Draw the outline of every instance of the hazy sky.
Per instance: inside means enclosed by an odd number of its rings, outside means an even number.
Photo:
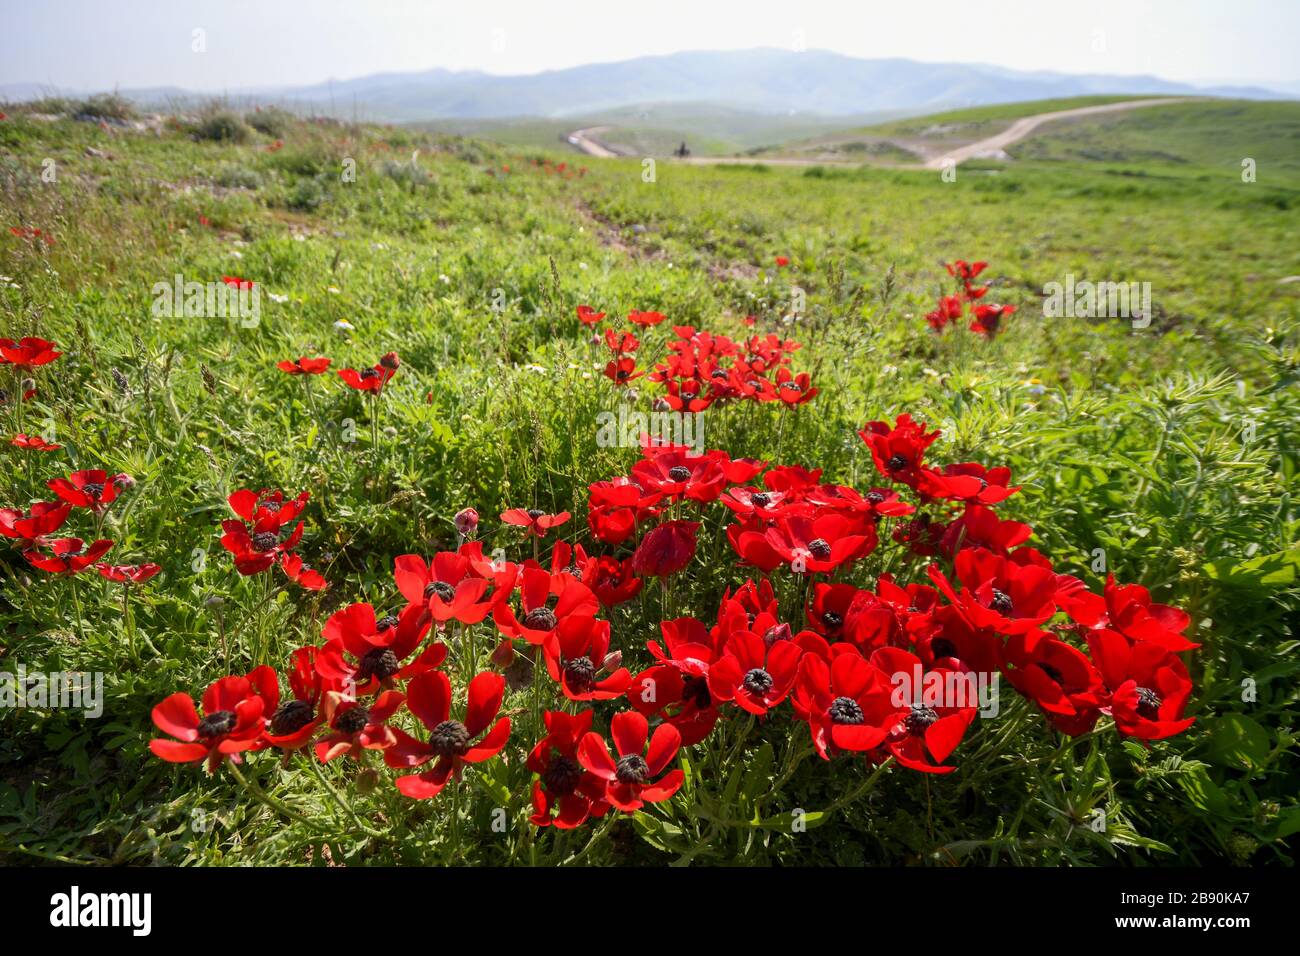
[[[1013,68],[1118,74],[1147,73],[1173,80],[1300,84],[1300,60],[1294,49],[1300,34],[1300,2],[1293,0],[790,0],[267,0],[0,0],[0,83],[27,81],[79,89],[165,85],[214,92],[252,86],[302,84],[379,72],[451,68],[516,74],[688,49],[740,49],[758,46],[828,49],[854,56],[990,63]],[[194,52],[194,30],[203,29],[206,51]]]

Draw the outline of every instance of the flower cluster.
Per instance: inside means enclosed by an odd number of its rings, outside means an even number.
[[[964,259],[945,264],[946,269],[956,282],[956,292],[941,297],[935,310],[927,313],[926,320],[935,332],[942,332],[947,325],[959,322],[968,313],[971,319],[968,328],[972,333],[991,339],[998,333],[1002,320],[1015,312],[1016,308],[1010,305],[997,305],[979,301],[985,296],[989,289],[987,285],[976,285],[975,280],[988,265],[983,261],[968,263]]]

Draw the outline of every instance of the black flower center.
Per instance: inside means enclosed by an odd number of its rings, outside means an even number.
[[[699,676],[689,675],[684,677],[683,681],[682,702],[694,702],[698,709],[704,709],[710,706],[712,702],[706,678]]]
[[[458,756],[464,753],[469,744],[469,733],[464,724],[453,720],[448,720],[440,723],[432,730],[429,743],[432,750],[440,757]]]
[[[865,716],[858,702],[850,697],[842,696],[835,699],[828,708],[828,713],[833,723],[838,724],[859,725],[865,723]]]
[[[914,736],[923,736],[926,730],[939,719],[937,712],[932,708],[920,705],[912,704],[910,712],[905,719],[904,723],[907,731]]]
[[[559,797],[570,795],[575,790],[583,775],[582,769],[575,759],[562,755],[554,755],[551,759],[546,769],[542,775],[542,779],[548,792]]]
[[[881,503],[885,500],[885,496],[881,493],[877,491],[870,491],[865,497],[868,502],[874,505],[877,505]]]
[[[370,713],[368,707],[357,705],[337,715],[334,721],[334,726],[338,731],[350,735],[360,733],[370,722]]]
[[[1138,702],[1137,709],[1139,716],[1149,720],[1155,720],[1159,718],[1159,709],[1163,703],[1162,699],[1154,690],[1140,686],[1137,690]]]
[[[84,493],[93,498],[98,499],[103,493],[105,485],[101,483],[90,482],[85,484],[82,489]]]
[[[1009,615],[1014,611],[1014,607],[1011,597],[1007,594],[995,588],[992,591],[992,599],[989,605],[991,609],[1005,616]]]
[[[671,468],[668,473],[669,478],[674,482],[680,483],[689,481],[691,477],[691,473],[690,469],[684,466],[679,465]]]
[[[767,493],[759,492],[751,495],[750,500],[751,506],[759,508],[767,508],[771,503],[771,498]]]
[[[436,581],[427,585],[424,590],[424,597],[427,599],[435,594],[444,602],[450,603],[455,598],[455,590],[449,583],[442,581]]]
[[[524,617],[523,625],[531,630],[549,631],[554,629],[557,625],[557,619],[553,611],[545,607],[539,607],[528,612]]]
[[[572,690],[579,693],[583,693],[590,689],[595,677],[595,666],[589,657],[584,656],[567,661],[564,665],[564,673],[565,681]]]
[[[780,387],[786,390],[796,392],[802,392],[802,386],[794,381],[790,380],[781,384]]]
[[[831,556],[832,550],[830,545],[825,539],[817,538],[808,543],[808,550],[811,555],[820,560],[826,560]]]
[[[957,648],[953,642],[949,639],[940,637],[931,641],[930,648],[932,655],[936,658],[957,657],[959,653]]]
[[[376,625],[377,631],[381,633],[397,626],[400,622],[398,617],[394,615],[387,615],[377,620]]]
[[[314,711],[310,702],[294,699],[282,703],[273,714],[268,728],[270,733],[275,736],[284,736],[297,732],[310,723],[314,716]]]
[[[279,543],[279,537],[277,533],[269,531],[255,533],[252,537],[252,542],[254,549],[260,552],[264,552],[274,549]]]
[[[889,471],[898,471],[907,467],[908,462],[901,454],[894,454],[887,460],[886,465]]]
[[[638,785],[646,783],[649,778],[649,768],[644,758],[638,754],[630,754],[619,758],[616,767],[616,779],[621,783],[628,785]]]
[[[843,626],[843,619],[841,615],[834,611],[828,610],[823,613],[822,620],[824,627],[831,631],[836,631]]]
[[[366,653],[359,662],[356,676],[358,681],[365,681],[372,677],[384,680],[396,674],[400,668],[400,664],[394,652],[389,648],[374,648]]]
[[[233,711],[221,710],[208,715],[200,721],[197,730],[200,738],[211,739],[231,732],[237,724],[237,717]]]
[[[751,693],[757,695],[763,695],[772,688],[774,682],[772,677],[766,670],[759,668],[753,668],[746,673],[742,679],[742,686]]]
[[[535,520],[543,516],[545,512],[540,509],[533,508],[535,509],[528,509],[526,513],[531,519]]]
[[[571,576],[578,582],[582,582],[583,578],[582,568],[575,564],[573,564],[564,569],[564,572]]]
[[[380,372],[373,368],[369,368],[362,370],[359,374],[359,378],[365,380],[376,379],[380,377]]]

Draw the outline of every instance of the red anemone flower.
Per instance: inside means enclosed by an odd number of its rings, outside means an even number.
[[[629,356],[625,356],[607,363],[604,369],[603,374],[612,381],[620,385],[625,385],[638,378],[642,377],[645,373],[637,370],[635,358]]]
[[[264,701],[247,677],[227,676],[209,686],[201,698],[204,716],[201,720],[190,695],[179,692],[170,696],[153,708],[152,719],[155,726],[176,740],[157,738],[150,740],[150,752],[167,762],[186,763],[207,760],[207,772],[212,772],[228,757],[235,763],[241,762],[240,752],[258,747],[263,725]]]
[[[503,676],[489,672],[480,673],[470,681],[467,690],[467,705],[464,722],[451,718],[452,692],[449,677],[442,671],[430,671],[412,680],[408,687],[408,707],[429,732],[429,740],[421,741],[397,729],[397,744],[385,753],[385,763],[393,769],[410,769],[434,761],[433,766],[421,773],[402,776],[394,782],[403,795],[415,799],[427,799],[437,795],[452,776],[459,777],[465,765],[489,760],[503,749],[509,737],[511,722],[507,716],[497,719],[504,695],[506,682]]]
[[[613,607],[631,600],[639,594],[643,585],[642,579],[634,575],[631,557],[620,560],[611,556],[602,556],[590,560],[584,571],[584,580],[604,607]]]
[[[914,655],[897,647],[884,647],[873,652],[870,661],[893,682],[902,674],[911,679],[916,675],[922,675],[921,687],[912,687],[912,700],[899,699],[898,686],[894,687],[895,695],[890,703],[896,704],[888,735],[884,745],[899,763],[914,770],[933,773],[950,773],[957,768],[942,764],[957,747],[978,710],[971,700],[928,700],[924,695],[924,686],[927,680],[934,682],[934,686],[944,688],[957,682],[948,680],[949,670],[937,667],[925,673],[921,660]]]
[[[293,360],[284,360],[277,363],[277,367],[282,371],[291,375],[317,375],[326,371],[331,364],[332,360],[326,357],[310,358],[303,356]]]
[[[665,522],[647,533],[632,556],[632,567],[637,574],[644,576],[662,577],[676,573],[688,565],[695,555],[700,522],[675,520]]]
[[[55,350],[55,344],[45,339],[34,337],[25,337],[16,342],[8,338],[0,338],[0,355],[5,363],[24,368],[29,368],[44,365],[59,357],[62,353]]]
[[[787,256],[779,255],[775,257],[775,263],[779,268],[783,268],[789,266],[791,260]]]
[[[399,590],[407,601],[427,607],[434,621],[440,624],[453,619],[465,624],[475,624],[483,620],[498,602],[511,592],[517,571],[516,565],[510,564],[493,574],[495,585],[492,593],[488,594],[489,585],[494,582],[475,574],[472,559],[467,552],[439,552],[427,563],[417,555],[401,555],[394,559],[394,578]]]
[[[527,759],[527,768],[538,776],[532,787],[533,812],[529,822],[538,827],[553,825],[558,829],[574,829],[593,817],[603,817],[610,807],[605,798],[605,781],[582,766],[578,760],[578,747],[592,725],[593,711],[587,710],[572,716],[561,711],[546,711],[543,716],[547,734],[532,748]]]
[[[648,327],[657,325],[665,321],[666,316],[661,313],[652,311],[640,311],[634,310],[629,312],[628,321],[636,325],[643,327]]]
[[[539,509],[527,509],[515,508],[502,513],[501,520],[505,523],[525,528],[529,533],[538,536],[543,536],[551,529],[567,522],[571,516],[569,512],[565,511],[554,514],[549,514]]]
[[[0,536],[14,539],[18,546],[25,548],[42,545],[48,536],[59,529],[65,522],[71,510],[71,503],[60,502],[35,502],[27,513],[17,509],[0,509]]]
[[[677,754],[681,745],[681,734],[669,723],[660,724],[647,744],[649,729],[647,718],[635,711],[624,711],[614,715],[610,724],[610,733],[618,754],[617,761],[612,757],[605,739],[596,732],[586,733],[579,746],[578,757],[580,764],[605,782],[605,799],[617,809],[630,813],[640,809],[646,803],[655,803],[671,798],[681,786],[685,775],[681,769],[672,770],[657,781],[653,779],[664,771]]]
[[[34,566],[49,573],[62,574],[76,574],[95,564],[114,545],[111,540],[98,540],[88,545],[81,538],[63,538],[46,541],[44,546],[52,553],[47,555],[36,549],[31,549],[24,552],[26,559]]]
[[[316,647],[300,647],[290,654],[291,668],[288,675],[292,698],[281,702],[278,681],[269,681],[258,690],[266,701],[265,712],[267,716],[263,739],[269,745],[286,752],[299,750],[309,743],[316,730],[325,719],[325,714],[318,711],[327,685],[315,667]]]
[[[873,421],[858,433],[870,449],[873,460],[880,473],[891,480],[915,487],[919,480],[925,451],[941,434],[938,430],[927,433],[925,423],[914,422],[908,413],[898,417],[893,427],[882,421]]]
[[[253,281],[230,275],[223,275],[221,281],[228,286],[236,289],[245,290],[252,289],[254,285]]]
[[[739,631],[728,637],[723,655],[711,664],[708,674],[709,691],[715,700],[732,701],[749,713],[761,716],[784,700],[794,683],[803,649],[793,639],[774,640],[770,645],[760,636],[750,631]]]
[[[109,476],[104,470],[94,469],[75,472],[67,478],[51,479],[46,485],[60,498],[75,507],[89,509],[101,515],[115,499],[121,489],[128,486],[129,478],[124,474]]]
[[[315,753],[320,761],[328,762],[340,756],[349,756],[356,761],[366,749],[386,751],[398,744],[397,730],[387,724],[407,698],[402,693],[390,690],[380,693],[372,703],[365,704],[346,694],[331,689],[324,694],[322,718],[333,731],[315,744]]]
[[[46,441],[43,437],[38,435],[32,436],[23,433],[19,433],[10,440],[10,444],[18,448],[37,451],[51,451],[58,450],[63,447],[58,444]]]
[[[1001,320],[1015,312],[1016,308],[1010,305],[1001,305],[981,304],[974,307],[972,311],[974,316],[969,326],[970,331],[976,334],[990,338],[994,337],[999,330]]]
[[[396,360],[385,363],[386,357],[372,367],[359,370],[348,368],[338,370],[339,377],[352,389],[378,395],[396,372],[397,366]]]
[[[628,354],[636,351],[640,347],[640,342],[632,332],[617,332],[611,328],[606,328],[604,335],[604,339],[607,346],[611,351],[618,355]]]
[[[823,759],[844,751],[860,752],[873,750],[883,742],[893,724],[896,710],[890,702],[891,689],[884,675],[867,660],[855,653],[848,652],[835,655],[829,663],[817,654],[807,654],[801,659],[797,683],[791,703],[800,718],[808,723],[814,746]]]
[[[373,607],[367,603],[355,603],[333,614],[321,632],[327,643],[316,656],[317,669],[325,679],[343,687],[354,686],[356,695],[370,693],[378,687],[391,687],[394,679],[422,673],[441,664],[447,656],[448,646],[439,642],[431,643],[411,664],[402,664],[414,652],[430,626],[430,616],[421,604],[408,604],[399,615],[390,615],[377,619]]]
[[[610,640],[610,623],[587,617],[570,617],[561,622],[542,644],[547,672],[560,686],[565,697],[574,701],[607,700],[623,695],[632,679],[627,668],[606,664]],[[608,670],[608,677],[601,677]]]
[[[1109,711],[1120,733],[1146,741],[1163,739],[1182,732],[1193,724],[1195,719],[1181,717],[1193,688],[1186,667],[1173,653],[1157,644],[1149,642],[1131,643],[1116,631],[1102,628],[1088,634],[1088,647],[1110,693]]]
[[[595,325],[604,319],[606,313],[602,312],[596,312],[592,307],[585,305],[579,305],[576,310],[577,316],[584,325]]]
[[[504,601],[496,606],[493,612],[494,622],[502,634],[510,639],[523,638],[530,645],[541,646],[563,621],[571,617],[594,618],[599,606],[596,596],[586,585],[571,576],[563,576],[554,609],[547,605],[555,587],[555,579],[550,572],[531,562],[523,568],[520,592],[522,614],[517,615],[509,603]]]
[[[137,584],[145,582],[161,571],[161,566],[155,563],[146,563],[139,565],[112,565],[102,563],[95,566],[100,575],[110,581],[127,584]]]
[[[328,584],[319,571],[307,564],[302,557],[296,554],[282,552],[279,556],[279,562],[281,569],[292,582],[305,589],[317,591],[326,589]]]

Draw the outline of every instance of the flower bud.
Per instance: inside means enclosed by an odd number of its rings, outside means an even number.
[[[458,512],[454,517],[454,524],[459,534],[463,537],[471,537],[476,529],[479,519],[479,514],[474,508],[466,508]]]

